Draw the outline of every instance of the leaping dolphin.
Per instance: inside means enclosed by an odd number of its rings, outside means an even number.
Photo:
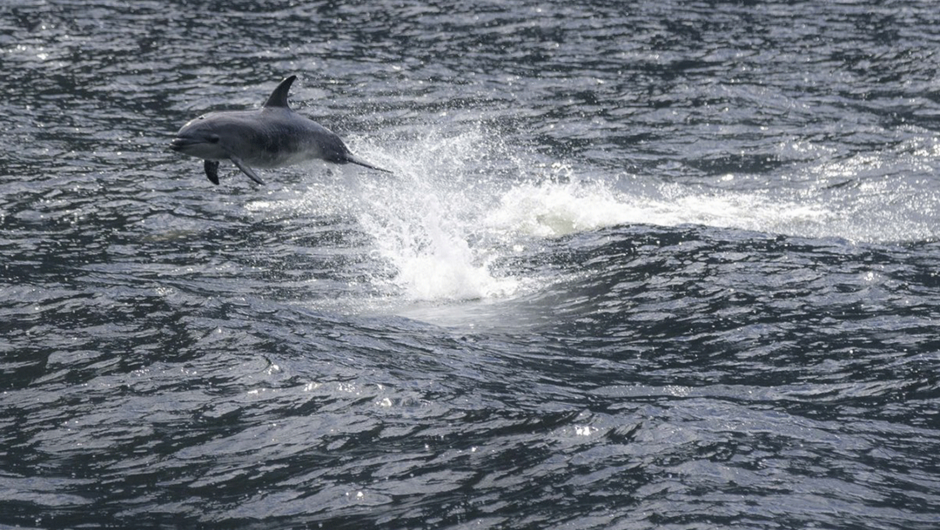
[[[214,184],[219,185],[218,168],[221,160],[230,160],[250,178],[260,185],[264,183],[252,168],[276,168],[316,159],[342,164],[351,163],[384,172],[390,171],[377,167],[352,154],[337,135],[313,121],[292,111],[287,102],[289,89],[297,76],[291,75],[280,83],[260,110],[213,112],[198,117],[185,124],[171,143],[171,148],[178,152],[204,160],[204,169],[209,180]]]

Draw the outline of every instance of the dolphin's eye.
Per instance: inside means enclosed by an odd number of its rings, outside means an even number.
[[[217,135],[211,135],[209,136],[208,137],[208,141],[211,143],[215,144],[219,142],[220,141],[220,137]]]

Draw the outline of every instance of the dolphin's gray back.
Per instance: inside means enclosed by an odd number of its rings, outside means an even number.
[[[347,163],[350,152],[339,137],[324,127],[286,108],[273,108],[267,107],[259,111],[227,112],[207,115],[205,120],[219,120],[218,127],[226,131],[224,138],[227,148],[232,151],[231,155],[240,157],[247,165],[262,168],[272,168],[285,166],[315,159],[321,159],[336,163]]]

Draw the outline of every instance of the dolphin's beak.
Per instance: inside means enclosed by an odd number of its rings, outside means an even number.
[[[199,142],[193,138],[189,137],[183,137],[179,136],[170,141],[170,148],[175,151],[180,152],[184,150],[188,147]]]
[[[185,132],[181,132],[170,142],[169,147],[172,150],[190,156],[203,159],[214,160],[222,159],[227,157],[227,153],[221,148],[215,135],[189,134]]]

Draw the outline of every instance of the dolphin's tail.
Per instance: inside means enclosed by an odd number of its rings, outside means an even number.
[[[375,170],[391,174],[393,173],[392,171],[378,167],[352,154],[347,154],[345,162],[351,163]]]

